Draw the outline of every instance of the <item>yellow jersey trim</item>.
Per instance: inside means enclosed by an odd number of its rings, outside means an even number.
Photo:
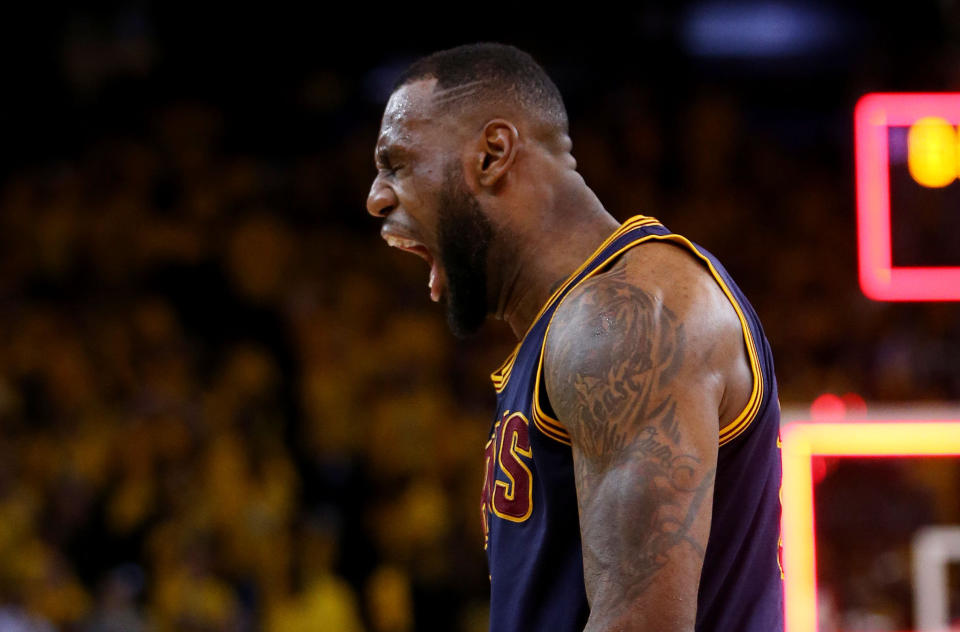
[[[637,215],[627,220],[606,239],[551,295],[538,312],[527,331],[501,366],[490,375],[496,392],[501,393],[506,386],[518,352],[530,331],[548,308],[567,288],[576,276],[580,274],[594,259],[601,252],[618,237],[631,230],[645,226],[661,224],[656,218],[642,215]]]
[[[548,422],[539,415],[535,406],[532,411],[533,421],[536,428],[544,435],[568,446],[572,446],[572,441],[566,430]]]
[[[491,379],[497,392],[500,392],[505,384],[513,367],[513,363],[520,348],[518,344],[512,351],[505,362],[501,367],[491,374]]]
[[[613,260],[629,249],[649,240],[670,241],[679,243],[704,263],[734,309],[740,322],[749,359],[753,381],[750,398],[744,408],[731,422],[720,428],[718,440],[720,446],[730,442],[748,428],[759,411],[763,396],[763,377],[756,343],[748,322],[738,301],[711,261],[691,242],[683,236],[671,233],[666,235],[647,235],[631,242],[612,254],[574,286],[571,291],[578,285],[601,271]],[[562,432],[569,440],[569,435],[558,420],[546,414],[540,406],[539,386],[540,382],[546,341],[552,322],[552,316],[545,333],[537,368],[533,399],[533,416],[538,428],[543,424]]]
[[[482,490],[486,491],[487,485],[489,478],[490,466],[489,462],[493,457],[486,457],[487,448],[494,442],[500,421],[497,421],[494,426],[493,433],[484,446],[484,452],[485,456],[484,463],[484,473]],[[484,538],[484,550],[487,550],[489,539],[489,525],[487,517],[487,497],[481,498],[481,519]],[[492,504],[492,490],[490,499]]]

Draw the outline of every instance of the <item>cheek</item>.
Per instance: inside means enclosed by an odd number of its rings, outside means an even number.
[[[424,198],[422,194],[423,184],[418,178],[409,178],[405,183],[405,191],[410,204],[414,206],[414,208],[421,209],[424,203]]]
[[[429,193],[436,186],[434,170],[429,166],[418,164],[407,164],[401,168],[394,178],[394,187],[403,202],[419,213],[419,209],[429,202]]]
[[[431,170],[424,171],[412,174],[402,182],[402,189],[398,186],[398,191],[402,190],[402,196],[403,204],[407,206],[411,215],[415,216],[418,221],[425,224],[424,228],[431,232],[435,232],[442,198],[442,182],[436,181]]]

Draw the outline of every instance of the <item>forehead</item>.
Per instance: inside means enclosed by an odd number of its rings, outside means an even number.
[[[428,129],[430,123],[434,121],[434,105],[433,90],[436,79],[427,79],[413,82],[402,86],[392,94],[385,108],[381,124],[378,146],[412,141],[414,136]]]

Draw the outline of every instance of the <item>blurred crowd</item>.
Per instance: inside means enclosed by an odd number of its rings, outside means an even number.
[[[19,170],[3,182],[0,205],[0,630],[134,631],[309,630],[392,632],[486,629],[487,580],[480,528],[480,459],[494,399],[488,376],[515,344],[502,324],[493,324],[476,339],[457,343],[447,331],[441,309],[429,302],[423,263],[385,247],[362,205],[371,179],[376,119],[359,121],[335,142],[303,154],[270,157],[245,151],[218,106],[179,102],[156,110],[138,134],[105,135],[74,154]],[[616,217],[650,214],[719,255],[755,305],[774,348],[783,402],[807,402],[824,391],[860,393],[866,401],[960,399],[960,312],[955,305],[894,305],[869,302],[856,288],[852,173],[848,157],[824,157],[824,148],[784,139],[750,119],[749,109],[729,92],[704,90],[670,111],[639,93],[624,88],[579,109],[573,123],[574,153],[587,182]]]
[[[485,575],[479,524],[477,449],[486,433],[487,400],[450,391],[460,375],[482,393],[487,370],[501,359],[478,341],[455,354],[440,315],[424,299],[423,269],[385,249],[372,221],[361,234],[313,220],[307,225],[280,207],[273,167],[256,158],[226,154],[218,144],[218,113],[202,106],[175,106],[160,113],[144,138],[104,140],[79,158],[17,174],[3,190],[0,337],[0,613],[0,629],[135,630],[411,630],[415,622],[462,620],[464,629],[482,628]],[[297,196],[323,190],[324,165],[309,161],[284,178]],[[361,194],[336,212],[363,214]],[[366,160],[354,166],[364,178],[370,170]]]

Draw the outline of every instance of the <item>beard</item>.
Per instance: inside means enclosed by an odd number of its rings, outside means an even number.
[[[487,270],[488,252],[493,236],[493,228],[474,195],[467,188],[458,163],[447,165],[439,201],[438,226],[439,257],[446,275],[446,298],[448,326],[457,338],[466,338],[477,332],[485,320],[487,313]]]

